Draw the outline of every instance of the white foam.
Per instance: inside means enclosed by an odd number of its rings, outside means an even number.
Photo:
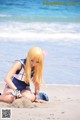
[[[3,17],[1,18],[6,17],[11,17],[13,15],[4,14],[0,14],[0,17]]]
[[[27,40],[31,41],[29,40],[34,41],[47,41],[62,40],[66,41],[67,40],[80,40],[80,24],[77,24],[73,23],[75,24],[69,23],[65,24],[57,23],[34,23],[36,22],[30,23],[20,23],[12,22],[14,23],[10,23],[0,24],[0,40],[12,40],[14,39],[16,41],[22,41],[20,40],[29,41]]]

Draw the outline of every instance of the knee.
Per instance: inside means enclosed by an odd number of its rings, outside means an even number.
[[[10,103],[14,101],[15,99],[16,98],[12,95],[8,96],[8,102]]]
[[[4,101],[9,103],[13,102],[15,98],[14,97],[13,95],[7,95],[6,97],[5,95]]]

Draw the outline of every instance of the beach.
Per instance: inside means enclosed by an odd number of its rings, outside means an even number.
[[[42,104],[40,103],[30,102],[30,101],[23,98],[15,100],[13,103],[7,103],[0,101],[0,118],[1,120],[2,112],[1,114],[2,109],[10,109],[12,114],[11,115],[11,119],[9,120],[80,120],[80,1],[75,2],[71,2],[68,0],[65,2],[65,0],[62,1],[58,0],[55,2],[57,0],[47,0],[50,2],[44,2],[44,0],[39,0],[35,1],[29,0],[17,0],[12,1],[12,0],[3,1],[4,0],[0,1],[0,91],[2,94],[5,83],[3,82],[6,75],[12,66],[16,61],[17,60],[24,59],[27,55],[29,49],[33,46],[38,46],[42,48],[44,52],[48,54],[44,56],[44,73],[43,78],[46,84],[46,86],[41,85],[41,92],[45,92],[49,97],[49,101]],[[33,92],[33,86],[31,86],[32,90]]]
[[[0,109],[3,108],[8,108],[12,109],[12,120],[23,120],[21,119],[26,120],[26,119],[29,120],[44,120],[42,119],[47,120],[80,120],[80,96],[79,92],[80,90],[80,86],[78,85],[46,85],[46,87],[41,86],[41,91],[44,91],[49,97],[49,101],[45,103],[32,103],[28,101],[22,100],[22,99],[16,102],[14,103],[16,104],[10,103],[12,104],[3,103],[5,102],[0,102]],[[0,89],[1,89],[3,85],[0,85]],[[25,103],[24,105],[22,102],[22,101]],[[1,113],[0,111],[0,115],[1,117]]]
[[[44,79],[47,85],[43,87],[42,85],[41,90],[41,91],[47,93],[47,94],[49,97],[49,101],[45,103],[42,104],[38,103],[31,103],[30,101],[26,101],[24,98],[15,100],[13,103],[9,104],[5,103],[0,101],[0,119],[1,117],[1,110],[5,108],[6,109],[10,109],[12,112],[12,118],[11,120],[55,120],[80,120],[80,92],[79,94],[80,88],[80,41],[76,40],[73,40],[73,36],[71,40],[70,37],[67,42],[67,38],[65,39],[59,40],[57,41],[53,39],[53,41],[45,41],[47,40],[41,41],[17,41],[17,37],[15,41],[12,41],[15,39],[10,38],[12,39],[5,38],[5,40],[3,42],[1,37],[0,46],[0,52],[1,50],[0,59],[1,57],[0,62],[1,62],[0,67],[1,71],[0,72],[0,92],[2,92],[4,84],[3,82],[4,78],[8,71],[15,62],[15,61],[25,57],[29,48],[33,46],[39,46],[48,53],[48,55],[44,57],[45,62],[44,73]],[[79,35],[78,33],[78,37],[79,39]]]

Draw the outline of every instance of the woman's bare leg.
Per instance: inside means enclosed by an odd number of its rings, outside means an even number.
[[[31,91],[27,90],[23,90],[21,93],[22,96],[28,99],[33,102],[35,100],[35,96],[32,92],[31,94]]]
[[[2,95],[0,95],[0,101],[2,101],[10,103],[14,101],[15,99],[15,97],[11,94],[13,90],[11,89],[9,89],[5,88]]]
[[[23,90],[21,93],[22,96],[31,101],[34,102],[34,101],[40,103],[45,103],[45,101],[43,100],[39,100],[35,101],[35,96],[31,91],[27,90]]]

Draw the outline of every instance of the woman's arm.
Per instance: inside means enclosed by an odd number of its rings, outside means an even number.
[[[12,67],[6,76],[5,79],[4,79],[7,84],[8,84],[10,88],[14,90],[17,89],[15,85],[13,84],[12,80],[11,80],[14,75],[16,72],[16,71],[21,69],[21,64],[18,60]]]
[[[35,85],[35,100],[38,100],[38,96],[40,89],[40,84],[36,82]]]

